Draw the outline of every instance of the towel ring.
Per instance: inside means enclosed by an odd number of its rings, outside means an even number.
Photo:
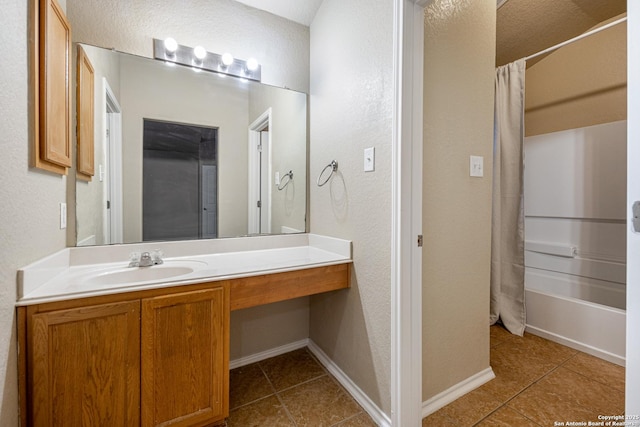
[[[338,170],[338,163],[334,160],[332,160],[329,164],[324,167],[317,179],[317,185],[320,187],[324,186],[330,179],[334,173]],[[326,170],[328,169],[331,168],[330,172],[326,179],[321,183],[320,182],[321,179]]]
[[[277,188],[278,188],[279,191],[281,191],[289,185],[289,184],[293,179],[293,174],[291,169],[289,172],[283,175],[282,179],[283,181],[285,177],[288,178],[284,183],[284,186],[282,181],[280,181],[280,183]]]

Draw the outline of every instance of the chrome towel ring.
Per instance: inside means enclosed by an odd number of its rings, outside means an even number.
[[[277,188],[280,191],[287,187],[289,184],[293,179],[293,174],[291,169],[290,171],[282,176],[282,181],[281,179],[280,183]],[[286,176],[287,180],[283,182],[283,181]]]
[[[324,167],[317,179],[317,185],[320,187],[324,186],[330,179],[334,173],[338,170],[338,163],[334,160],[332,160],[329,164]],[[330,172],[327,177],[322,183],[320,182],[322,177],[329,168],[331,168]]]

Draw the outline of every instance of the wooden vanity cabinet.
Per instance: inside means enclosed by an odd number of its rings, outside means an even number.
[[[134,301],[75,308],[34,314],[29,321],[30,336],[29,368],[31,383],[31,404],[32,426],[86,426],[93,425],[130,426],[139,424],[139,386],[140,360],[139,356],[140,338],[139,332],[140,314],[140,301]]]
[[[227,282],[213,283],[112,295],[18,307],[19,360],[21,425],[34,426],[206,426],[222,421],[228,416],[229,374],[229,287]]]
[[[223,287],[156,297],[142,300],[142,426],[201,426],[224,420],[228,413],[228,389],[229,379],[227,346],[229,330],[228,324],[229,294]]]

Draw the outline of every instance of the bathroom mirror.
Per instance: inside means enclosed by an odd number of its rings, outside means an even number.
[[[194,69],[83,44],[83,49],[94,70],[94,175],[90,181],[76,180],[76,224],[78,245],[93,245],[240,236],[244,235],[304,232],[307,182],[307,94]]]

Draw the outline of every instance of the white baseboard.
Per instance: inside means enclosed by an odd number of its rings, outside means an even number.
[[[618,365],[624,367],[626,364],[626,358],[609,352],[605,350],[591,346],[575,340],[530,325],[526,325],[526,331],[532,334],[549,340],[557,343],[591,355]]]
[[[320,362],[336,379],[347,391],[364,409],[378,426],[383,427],[391,427],[391,421],[389,416],[382,411],[329,357],[309,338],[308,348]]]
[[[289,352],[308,346],[309,342],[308,338],[304,339],[271,349],[230,361],[229,369],[233,369],[254,363]]]
[[[422,419],[435,412],[443,407],[495,378],[495,375],[491,367],[486,369],[464,380],[444,391],[423,402],[422,409]]]

